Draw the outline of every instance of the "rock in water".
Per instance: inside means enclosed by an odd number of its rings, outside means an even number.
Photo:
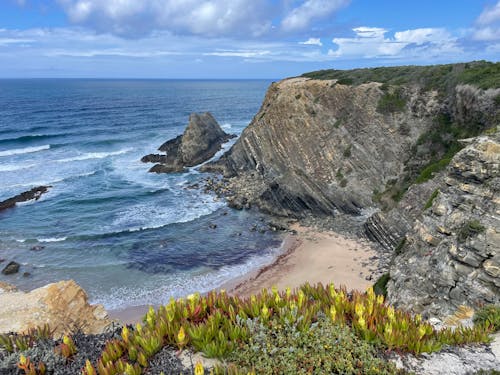
[[[59,337],[65,333],[73,333],[80,329],[85,333],[99,334],[103,332],[105,328],[111,324],[106,312],[101,305],[89,305],[85,291],[72,280],[45,285],[30,292],[4,290],[0,295],[0,333],[15,332],[25,332],[29,329],[47,323],[54,330],[54,337]]]
[[[7,275],[14,274],[18,272],[20,267],[20,264],[14,261],[9,262],[6,267],[2,270],[2,274]]]
[[[158,163],[150,169],[150,172],[161,173],[168,173],[183,172],[186,167],[191,167],[202,163],[213,157],[217,151],[221,149],[222,144],[235,136],[227,134],[223,131],[211,113],[207,112],[202,114],[192,113],[190,116],[188,125],[183,134],[166,142],[160,146],[159,150],[164,152],[168,155],[156,154],[145,155],[140,161]]]
[[[10,208],[15,207],[16,203],[23,202],[31,200],[36,200],[40,199],[41,195],[47,192],[51,186],[41,186],[30,189],[32,190],[24,192],[6,200],[0,202],[0,211]]]

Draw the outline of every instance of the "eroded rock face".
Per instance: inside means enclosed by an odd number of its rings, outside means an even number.
[[[373,206],[372,198],[375,191],[383,191],[387,183],[401,175],[410,156],[409,151],[417,138],[431,127],[433,118],[441,108],[435,92],[423,91],[416,87],[404,88],[408,100],[404,110],[395,113],[382,114],[377,111],[377,104],[384,93],[380,83],[371,83],[354,86],[338,84],[335,80],[317,80],[302,78],[293,78],[274,83],[269,89],[261,109],[229,152],[224,155],[219,162],[205,167],[213,171],[218,169],[232,179],[234,195],[228,200],[236,206],[255,204],[264,210],[288,216],[299,216],[306,211],[329,215],[338,210],[356,215],[362,207]]]
[[[75,332],[80,329],[85,333],[101,333],[111,323],[104,308],[100,305],[89,305],[86,292],[72,280],[46,285],[27,293],[6,287],[0,288],[0,333],[15,332],[24,332],[31,328],[48,323],[51,328],[55,330],[54,337],[59,337],[63,334]]]
[[[184,171],[186,167],[191,167],[203,163],[211,158],[221,149],[221,145],[234,136],[228,134],[223,131],[211,113],[208,112],[200,114],[194,113],[190,114],[188,126],[182,135],[166,142],[158,149],[166,153],[166,155],[156,154],[145,155],[140,161],[158,163],[149,170],[156,173],[171,173]]]
[[[461,305],[476,306],[487,303],[500,303],[500,138],[498,134],[491,137],[480,137],[466,141],[469,145],[457,154],[452,160],[444,176],[439,179],[438,194],[430,206],[414,223],[413,227],[406,235],[406,243],[400,255],[396,257],[390,272],[391,280],[388,285],[389,300],[396,306],[424,314],[443,316]]]

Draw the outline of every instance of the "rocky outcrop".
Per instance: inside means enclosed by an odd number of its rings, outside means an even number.
[[[47,285],[27,293],[0,286],[0,333],[15,332],[25,332],[31,328],[48,324],[54,331],[54,337],[59,337],[65,333],[72,333],[80,330],[86,333],[101,333],[111,323],[104,308],[100,305],[89,305],[85,291],[71,280]]]
[[[396,306],[428,315],[442,316],[455,309],[458,305],[478,306],[485,303],[500,303],[500,138],[498,134],[491,137],[481,137],[464,141],[469,144],[453,158],[445,174],[437,179],[439,183],[434,198],[429,201],[428,207],[414,223],[413,227],[406,235],[406,242],[395,259],[390,271],[391,280],[388,285],[388,294],[390,302]],[[424,202],[429,197],[421,197]]]
[[[306,211],[318,214],[331,214],[337,210],[356,215],[361,208],[375,205],[371,199],[376,191],[383,191],[388,183],[399,178],[411,156],[409,152],[416,140],[432,126],[434,118],[441,108],[435,91],[422,91],[417,85],[403,89],[407,104],[399,111],[387,114],[378,111],[378,103],[387,92],[381,84],[375,82],[353,86],[340,84],[335,80],[316,80],[304,78],[293,78],[272,84],[268,91],[261,109],[236,143],[219,161],[205,168],[220,171],[232,179],[234,196],[228,198],[237,205],[254,204],[267,211],[284,215],[299,216]]]
[[[51,186],[41,186],[30,189],[32,190],[24,192],[6,200],[0,202],[0,211],[10,208],[14,207],[18,203],[19,203],[31,200],[36,200],[40,199],[41,195],[47,192]]]
[[[192,113],[189,118],[189,122],[184,134],[166,142],[158,148],[167,155],[157,154],[152,154],[144,156],[140,161],[158,163],[150,169],[150,172],[165,173],[182,172],[187,167],[191,167],[203,163],[211,158],[221,149],[221,145],[234,136],[228,134],[223,131],[211,113],[207,112],[202,114]]]
[[[7,275],[14,274],[18,272],[20,267],[20,264],[14,261],[10,261],[4,268],[3,267],[2,274]]]

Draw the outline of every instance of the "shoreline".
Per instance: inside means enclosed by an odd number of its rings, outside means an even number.
[[[277,287],[280,291],[288,287],[295,288],[306,282],[313,284],[320,283],[327,284],[333,282],[336,287],[345,286],[347,290],[357,289],[362,291],[374,284],[380,274],[378,261],[379,255],[373,246],[367,240],[353,239],[332,231],[325,231],[293,224],[291,228],[295,233],[286,235],[283,241],[281,253],[269,264],[251,271],[243,275],[227,281],[220,286],[217,290],[225,289],[229,294],[247,298],[252,294],[258,293],[264,288]],[[149,309],[149,305],[142,305],[107,311],[109,317],[123,324],[133,324],[140,322]]]

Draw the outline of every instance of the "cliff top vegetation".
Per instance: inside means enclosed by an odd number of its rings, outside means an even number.
[[[408,66],[365,68],[346,70],[341,70],[331,69],[315,71],[304,74],[301,76],[316,79],[338,79],[339,83],[357,85],[370,82],[378,82],[390,85],[402,85],[417,84],[423,87],[427,90],[436,90],[445,92],[459,84],[472,84],[482,89],[495,88],[500,87],[500,62],[474,61],[473,62],[452,64],[425,66]]]

